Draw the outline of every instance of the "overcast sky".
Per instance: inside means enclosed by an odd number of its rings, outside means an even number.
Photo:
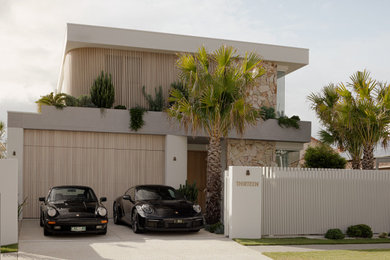
[[[350,1],[290,1],[264,0],[248,1],[196,0],[192,1],[176,0],[153,1],[149,0],[135,1],[43,0],[24,1],[0,0],[0,120],[6,122],[6,111],[36,111],[35,101],[41,96],[54,90],[59,72],[63,49],[66,23],[77,23],[163,32],[255,42],[308,48],[310,50],[309,65],[288,75],[286,79],[286,115],[300,115],[302,120],[312,121],[312,135],[316,137],[320,126],[306,99],[309,92],[317,92],[324,86],[331,82],[335,83],[348,81],[351,74],[358,70],[368,69],[377,80],[390,81],[389,65],[390,57],[390,22],[388,16],[390,8],[390,1],[362,1],[358,0]]]

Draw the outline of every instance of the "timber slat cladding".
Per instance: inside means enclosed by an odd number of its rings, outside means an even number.
[[[155,93],[155,89],[162,85],[164,99],[167,100],[169,90],[171,83],[177,81],[177,70],[175,64],[177,59],[177,55],[173,54],[138,51],[109,49],[105,48],[80,48],[72,50],[66,54],[64,69],[64,79],[62,91],[77,97],[81,95],[89,95],[91,86],[101,71],[111,73],[113,82],[115,89],[115,101],[114,105],[124,105],[128,108],[139,105],[143,107],[147,107],[147,103],[145,98],[142,93],[142,86],[145,86],[146,92],[154,97]]]
[[[149,135],[106,133],[62,131],[42,130],[24,130],[24,170],[23,183],[24,197],[29,197],[23,212],[24,218],[39,218],[39,197],[46,196],[49,188],[58,185],[84,185],[91,186],[99,197],[107,197],[105,204],[111,218],[113,200],[124,193],[130,186],[141,184],[164,184],[165,136]]]

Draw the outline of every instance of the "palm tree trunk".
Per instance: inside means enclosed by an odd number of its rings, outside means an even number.
[[[222,169],[221,164],[221,145],[219,137],[211,136],[210,138],[208,151],[207,158],[207,174],[206,197],[206,215],[205,217],[207,224],[213,224],[219,222],[221,218],[221,194],[222,186],[221,173]]]
[[[373,153],[374,149],[373,145],[369,144],[368,144],[364,146],[363,151],[362,168],[363,169],[367,169],[371,170],[374,169],[374,155]]]
[[[351,162],[352,166],[352,169],[360,169],[361,165],[361,161],[360,158],[353,158]]]

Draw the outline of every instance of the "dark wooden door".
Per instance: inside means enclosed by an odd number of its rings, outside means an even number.
[[[207,157],[207,151],[188,151],[187,164],[187,180],[189,184],[193,184],[195,182],[198,189],[198,202],[201,207],[203,212],[205,212],[205,205],[206,199],[205,195],[206,195],[204,191],[206,187]]]

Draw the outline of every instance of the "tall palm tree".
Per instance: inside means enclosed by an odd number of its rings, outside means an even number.
[[[38,100],[39,101],[34,102],[38,104],[38,111],[41,112],[41,106],[44,105],[55,106],[56,108],[63,109],[61,108],[65,107],[65,100],[67,96],[65,93],[61,93],[55,94],[52,92],[50,94],[43,96]]]
[[[390,135],[389,127],[390,121],[390,85],[379,83],[370,77],[370,73],[365,70],[361,72],[359,71],[350,77],[351,82],[346,85],[340,84],[338,91],[342,102],[339,110],[345,124],[349,129],[357,132],[363,146],[363,150],[362,169],[374,169],[374,156],[373,152],[376,145],[380,143],[386,148]],[[348,89],[352,88],[353,92]]]
[[[338,88],[334,84],[330,84],[324,87],[319,94],[311,93],[307,98],[311,103],[311,107],[316,113],[325,129],[324,129],[319,132],[321,142],[331,145],[333,144],[343,151],[347,151],[352,161],[352,169],[360,169],[360,162],[362,154],[362,143],[357,133],[353,131],[355,129],[350,129],[345,125],[339,112],[341,98],[337,90]]]
[[[206,220],[210,225],[221,220],[221,195],[222,187],[221,182],[222,178],[221,157],[221,138],[226,137],[231,129],[235,128],[238,133],[242,134],[247,126],[257,124],[258,112],[248,101],[248,90],[255,85],[256,79],[265,73],[261,63],[261,58],[255,53],[246,54],[241,58],[236,54],[236,50],[232,47],[222,46],[209,55],[203,46],[196,54],[180,54],[177,63],[179,71],[179,77],[188,91],[183,92],[178,89],[172,89],[169,100],[172,104],[168,111],[169,116],[176,119],[187,129],[191,129],[193,135],[199,130],[203,130],[209,135],[209,145],[207,157],[206,213]]]

